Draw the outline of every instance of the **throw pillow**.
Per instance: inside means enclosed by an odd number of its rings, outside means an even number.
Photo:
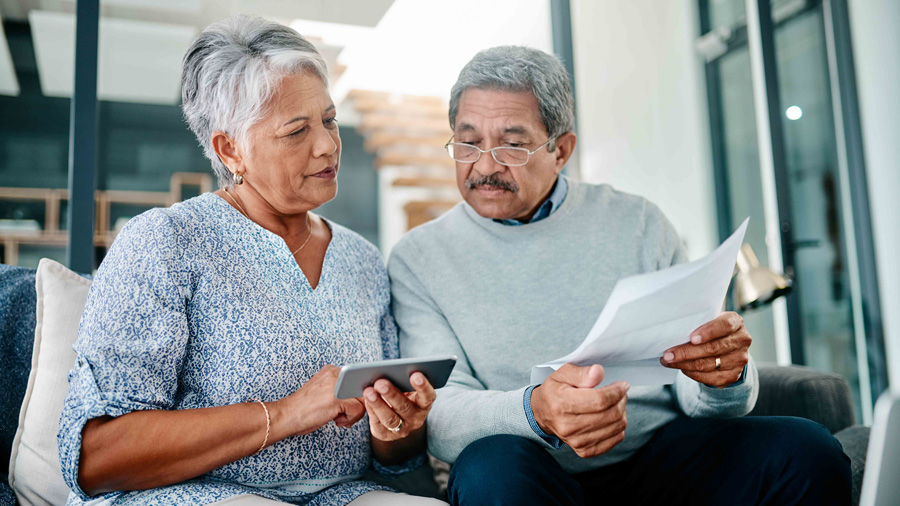
[[[13,443],[10,463],[9,482],[21,504],[65,504],[69,491],[61,475],[56,438],[59,421],[68,387],[67,375],[75,360],[75,354],[72,347],[76,339],[79,322],[87,297],[91,282],[55,261],[45,258],[40,261],[36,274],[37,316],[31,371],[20,413],[18,429]]]

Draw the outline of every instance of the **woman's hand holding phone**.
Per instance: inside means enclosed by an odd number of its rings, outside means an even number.
[[[363,400],[369,419],[370,429],[374,438],[386,442],[396,441],[407,437],[411,434],[419,432],[425,425],[425,421],[436,396],[435,390],[424,375],[420,372],[414,372],[410,377],[410,382],[415,391],[405,393],[396,388],[391,382],[383,378],[375,381],[374,385],[365,388]]]

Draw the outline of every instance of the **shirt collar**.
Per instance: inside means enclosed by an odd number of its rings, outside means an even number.
[[[568,185],[566,179],[560,174],[557,178],[554,188],[550,195],[540,206],[530,221],[522,221],[514,219],[494,219],[493,221],[501,224],[513,226],[518,226],[537,222],[549,216],[558,209],[565,199],[567,195]]]

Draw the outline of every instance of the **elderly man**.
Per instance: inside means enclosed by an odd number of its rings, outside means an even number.
[[[450,123],[455,135],[446,147],[456,163],[457,184],[465,201],[437,220],[412,230],[394,248],[389,264],[395,317],[400,327],[401,353],[407,357],[451,353],[461,357],[448,385],[439,392],[428,422],[429,449],[437,458],[453,463],[448,492],[452,504],[616,504],[841,504],[850,502],[849,461],[836,440],[819,424],[795,418],[737,418],[751,410],[757,395],[757,372],[748,352],[751,338],[737,313],[725,313],[685,337],[686,344],[667,350],[660,362],[682,371],[673,385],[630,388],[624,381],[597,388],[603,377],[602,366],[578,367],[568,363],[539,386],[529,385],[530,367],[570,352],[584,339],[618,278],[668,267],[687,260],[677,233],[656,206],[642,198],[612,190],[609,186],[580,183],[560,175],[575,146],[573,99],[565,70],[555,57],[524,47],[498,47],[481,52],[465,66],[451,92]]]

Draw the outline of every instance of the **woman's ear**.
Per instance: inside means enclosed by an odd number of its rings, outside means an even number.
[[[213,131],[211,141],[212,147],[224,165],[234,174],[239,174],[243,172],[242,165],[242,157],[237,145],[233,138],[226,133],[221,131]]]
[[[556,141],[556,148],[555,152],[556,156],[556,171],[558,175],[565,165],[572,155],[574,151],[576,143],[576,134],[570,131],[559,136]]]

